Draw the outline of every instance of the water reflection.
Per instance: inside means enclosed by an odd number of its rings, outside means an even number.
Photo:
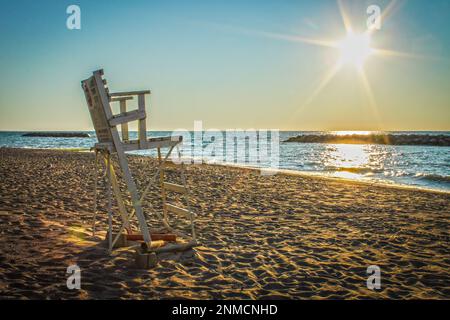
[[[378,151],[376,146],[370,145],[340,144],[335,144],[333,145],[328,145],[323,151],[321,157],[325,169],[330,172],[334,176],[346,178],[355,178],[373,175],[374,172],[382,170],[384,161],[387,153]]]

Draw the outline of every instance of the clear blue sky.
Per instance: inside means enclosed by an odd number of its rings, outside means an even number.
[[[392,14],[372,36],[372,45],[426,57],[422,58],[388,57],[369,57],[364,68],[376,102],[376,115],[369,105],[367,95],[355,69],[345,65],[312,100],[311,95],[329,69],[334,65],[339,53],[336,49],[287,40],[273,34],[335,40],[343,38],[346,34],[337,2],[333,0],[297,1],[229,1],[137,1],[90,0],[86,1],[15,1],[3,1],[0,16],[0,130],[90,130],[92,126],[79,82],[96,69],[104,68],[112,91],[150,88],[152,92],[148,123],[150,129],[192,128],[194,120],[202,120],[206,128],[272,128],[300,130],[450,130],[450,0],[419,0],[399,1]],[[383,10],[391,2],[383,0],[341,1],[356,31],[361,32],[365,30],[367,16],[365,10],[369,4],[378,4]],[[66,25],[66,7],[74,3],[81,7],[81,30],[67,30]]]

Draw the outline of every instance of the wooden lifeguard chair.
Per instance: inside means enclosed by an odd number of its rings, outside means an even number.
[[[106,190],[108,195],[108,228],[107,237],[110,254],[115,247],[136,244],[137,252],[137,261],[140,266],[149,267],[155,263],[157,253],[171,251],[183,251],[191,248],[196,245],[196,237],[194,220],[195,215],[191,208],[189,198],[189,190],[187,186],[184,165],[181,160],[179,166],[182,184],[169,183],[164,181],[166,165],[175,163],[167,161],[175,147],[180,158],[179,144],[182,140],[182,136],[160,137],[147,138],[146,123],[145,96],[150,94],[150,90],[110,93],[106,81],[103,77],[103,70],[96,70],[91,77],[81,82],[97,137],[98,141],[93,148],[95,152],[95,195],[93,235],[96,229],[98,165],[99,161],[104,163],[107,180]],[[139,192],[130,170],[125,152],[130,151],[152,149],[156,148],[158,153],[158,168],[143,192]],[[143,207],[146,195],[151,185],[157,183],[158,179],[163,205],[162,214],[156,210],[149,204],[153,212],[144,212]],[[127,211],[126,201],[121,192],[117,176],[114,170],[112,154],[116,159],[132,203]],[[180,215],[190,222],[189,232],[177,230],[169,224],[168,214]],[[186,203],[187,209],[167,203],[166,198],[168,192],[181,193]],[[113,232],[113,219],[111,189],[115,197],[122,224],[117,232]],[[158,230],[150,229],[146,217],[153,213],[162,224],[163,228]],[[130,140],[128,125],[132,121],[138,121],[138,140]],[[138,105],[137,110],[127,111],[127,101],[132,99],[137,95]],[[114,115],[110,103],[119,102],[121,113]],[[132,219],[135,215],[137,219],[137,228],[140,233],[134,233]],[[169,149],[163,159],[161,149]],[[121,125],[121,140],[117,127]]]

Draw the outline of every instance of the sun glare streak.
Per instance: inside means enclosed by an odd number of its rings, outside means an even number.
[[[341,66],[340,62],[339,62],[334,65],[334,66],[324,77],[316,89],[317,90],[314,90],[309,100],[307,101],[312,101],[317,94],[331,81],[339,70],[340,70]]]
[[[298,113],[304,107],[311,103],[317,95],[321,92],[323,88],[325,88],[327,84],[331,81],[341,68],[343,66],[339,60],[333,67],[333,68],[328,71],[324,76],[316,88],[313,92],[304,103],[300,109],[296,112]]]
[[[370,103],[371,107],[373,107],[375,110],[377,106],[376,102],[370,83],[365,73],[364,67],[360,69],[358,69],[358,73],[360,77],[364,88]]]
[[[360,77],[364,90],[369,102],[369,106],[377,122],[381,125],[382,121],[379,111],[379,110],[370,82],[366,75],[365,71],[363,67],[362,67],[358,69],[358,73]]]
[[[255,30],[246,28],[236,27],[228,25],[213,23],[208,23],[207,26],[210,27],[217,28],[224,31],[229,31],[245,35],[256,36],[264,37],[279,40],[285,40],[291,42],[305,43],[318,46],[336,48],[338,44],[334,41],[323,39],[317,39],[299,36],[300,35],[292,35],[280,33],[263,31]]]
[[[326,47],[330,47],[334,48],[338,45],[334,42],[325,40],[308,38],[292,35],[288,35],[277,33],[270,32],[252,31],[247,31],[249,32],[270,38],[285,40],[293,42],[300,42],[304,43],[309,44]]]
[[[350,20],[345,11],[344,7],[342,3],[342,0],[337,0],[337,2],[339,9],[343,22],[345,29],[346,32],[348,33],[353,32]]]
[[[439,61],[446,60],[439,57],[423,55],[416,54],[398,51],[386,49],[382,49],[377,48],[373,49],[374,54],[379,55],[377,56],[392,57],[405,58],[409,59],[426,60],[432,60]]]

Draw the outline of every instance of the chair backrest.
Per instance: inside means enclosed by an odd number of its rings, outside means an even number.
[[[113,140],[108,120],[112,113],[108,98],[107,105],[104,105],[106,101],[101,97],[109,97],[108,89],[106,85],[106,80],[102,79],[103,70],[98,70],[93,72],[93,76],[85,80],[81,81],[81,85],[85,94],[86,100],[97,137],[98,141],[101,143],[113,143]],[[102,85],[98,85],[99,82]]]

